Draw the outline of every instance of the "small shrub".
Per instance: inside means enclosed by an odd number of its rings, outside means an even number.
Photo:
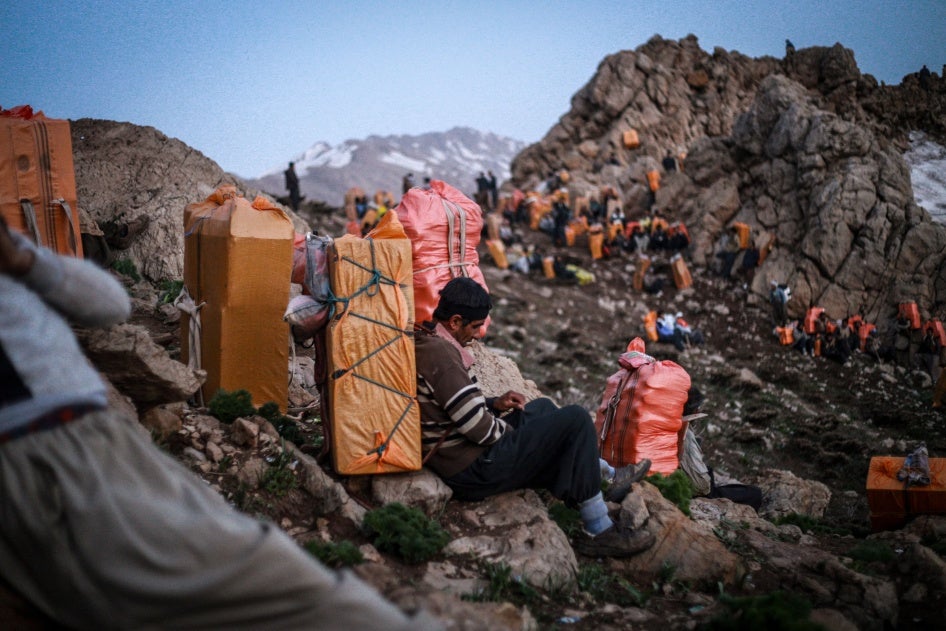
[[[243,389],[232,392],[228,392],[223,389],[219,389],[207,405],[211,415],[217,418],[222,422],[229,424],[238,418],[252,416],[257,412],[252,403],[252,398],[249,392]]]
[[[135,264],[129,259],[123,259],[116,259],[111,265],[111,268],[122,275],[130,278],[136,282],[140,281],[141,277],[136,268]]]
[[[301,445],[303,441],[303,437],[298,425],[294,420],[280,413],[278,404],[274,402],[268,402],[259,407],[258,414],[263,417],[273,425],[280,437],[297,445]]]
[[[781,592],[775,592],[759,596],[733,597],[723,593],[720,597],[720,602],[726,609],[716,616],[703,628],[712,631],[754,631],[761,629],[768,631],[812,631],[823,630],[822,626],[809,620],[811,604],[800,595]]]
[[[859,544],[849,551],[848,556],[857,561],[864,563],[871,563],[875,562],[886,563],[893,560],[895,556],[893,549],[886,542],[872,540],[868,540]]]
[[[368,512],[364,519],[364,528],[376,547],[380,550],[391,553],[412,564],[418,564],[426,561],[438,553],[450,539],[449,534],[441,528],[439,523],[429,518],[419,509],[408,507],[398,502],[394,502]]]
[[[168,304],[173,302],[178,296],[183,288],[184,284],[184,280],[169,280],[165,279],[160,282],[159,287],[159,291],[158,304]]]
[[[538,591],[519,576],[512,576],[512,569],[506,563],[493,564],[484,562],[479,565],[487,580],[486,586],[476,592],[462,595],[463,600],[478,602],[499,602],[508,601],[529,603],[536,601],[539,597]]]
[[[289,466],[292,462],[292,456],[287,452],[283,450],[274,460],[266,470],[260,477],[260,485],[264,490],[277,497],[282,497],[297,486],[297,481],[294,473]]]
[[[678,469],[668,476],[657,473],[648,477],[647,481],[657,487],[665,498],[675,504],[682,512],[688,516],[690,515],[690,502],[693,496],[693,485],[684,471]]]
[[[360,564],[364,562],[364,556],[355,544],[349,541],[331,542],[323,542],[318,540],[314,540],[307,543],[305,547],[309,552],[325,565],[334,568],[347,567]]]

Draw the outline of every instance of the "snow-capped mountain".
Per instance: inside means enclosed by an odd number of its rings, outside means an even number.
[[[379,190],[389,191],[400,197],[402,177],[411,172],[417,184],[421,184],[425,177],[442,180],[471,195],[476,190],[475,181],[480,172],[493,171],[500,183],[509,178],[511,160],[526,144],[520,141],[459,126],[446,132],[435,132],[417,135],[370,136],[363,140],[349,140],[335,146],[318,141],[303,153],[287,160],[294,162],[302,194],[309,200],[319,200],[335,206],[342,206],[345,192],[356,185],[370,195]],[[250,183],[277,196],[285,195],[283,172],[287,165],[280,165]]]
[[[903,156],[910,168],[914,196],[917,203],[929,212],[934,221],[946,224],[946,147],[933,141],[925,133],[914,131],[909,134],[910,148]]]

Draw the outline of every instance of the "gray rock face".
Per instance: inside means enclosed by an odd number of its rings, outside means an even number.
[[[200,386],[201,382],[191,369],[179,362],[170,358],[165,349],[154,343],[146,329],[137,325],[121,324],[105,330],[78,330],[77,335],[88,355],[98,369],[106,374],[111,382],[140,407],[145,408],[159,404],[187,400]]]
[[[221,185],[233,184],[250,200],[260,193],[235,176],[225,172],[212,160],[177,139],[168,137],[154,128],[105,120],[81,119],[71,122],[78,204],[100,227],[109,221],[128,222],[146,214],[150,219],[148,227],[136,237],[128,249],[113,252],[116,257],[131,260],[142,275],[153,281],[183,278],[183,214],[186,204],[202,201]],[[289,212],[297,231],[305,232],[304,223]]]
[[[602,185],[618,189],[628,218],[641,217],[654,202],[668,217],[686,222],[693,240],[692,260],[699,266],[711,264],[721,236],[732,221],[746,222],[759,234],[775,235],[775,247],[753,281],[750,302],[765,302],[769,279],[789,283],[794,291],[788,314],[800,317],[810,305],[820,305],[835,319],[860,312],[870,321],[886,324],[901,300],[916,300],[925,319],[946,301],[946,229],[915,204],[908,168],[902,157],[907,130],[918,125],[935,136],[943,125],[935,117],[946,101],[946,83],[935,76],[931,89],[922,92],[912,80],[893,90],[860,73],[852,51],[840,45],[802,49],[781,59],[748,57],[718,49],[709,54],[690,36],[675,42],[656,37],[633,51],[623,51],[603,59],[594,77],[574,95],[570,109],[540,142],[525,149],[512,164],[513,183],[523,189],[536,187],[548,172],[566,167],[570,173],[569,191],[574,195],[595,194]],[[683,170],[664,171],[658,163],[663,156],[686,153]],[[656,168],[662,177],[661,186],[651,198],[645,175]],[[622,143],[623,132],[636,129],[641,145],[629,149]],[[893,121],[909,126],[892,129]]]

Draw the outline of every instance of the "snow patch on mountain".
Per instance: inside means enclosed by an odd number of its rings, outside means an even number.
[[[926,209],[935,221],[946,224],[946,147],[935,142],[922,132],[913,131],[909,134],[910,148],[903,156],[911,170],[911,177],[916,203]]]
[[[357,186],[366,191],[400,191],[402,179],[407,173],[413,173],[418,183],[427,177],[445,181],[470,195],[475,192],[478,174],[492,171],[500,182],[510,179],[510,162],[526,145],[521,141],[465,127],[456,127],[445,132],[432,132],[416,135],[369,136],[363,139],[351,139],[335,146],[323,141],[316,142],[293,160],[300,180],[300,189],[307,199],[324,201],[332,205],[341,205],[346,190]],[[256,180],[247,180],[251,184],[276,196],[284,195],[283,165],[274,168]]]
[[[424,172],[427,166],[425,161],[411,158],[397,151],[393,151],[383,155],[378,159],[384,163],[402,167],[410,171]]]

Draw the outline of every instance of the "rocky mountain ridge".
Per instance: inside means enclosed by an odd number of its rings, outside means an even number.
[[[416,135],[372,135],[360,140],[348,140],[335,146],[319,141],[293,159],[300,182],[300,192],[310,200],[318,200],[334,206],[342,206],[345,193],[349,188],[357,186],[372,194],[376,191],[387,191],[400,196],[402,177],[412,172],[418,186],[426,176],[446,181],[469,193],[475,192],[475,181],[480,172],[492,171],[500,182],[508,179],[511,160],[524,146],[524,142],[464,127],[456,127],[445,132],[433,132]],[[250,185],[280,196],[285,193],[283,166],[257,178],[248,180]]]
[[[752,283],[753,301],[764,302],[771,279],[789,283],[798,298],[789,315],[800,316],[809,305],[822,305],[833,319],[860,312],[870,320],[886,325],[900,301],[916,300],[925,317],[942,316],[946,298],[946,229],[915,203],[908,169],[902,157],[910,130],[921,130],[942,141],[942,114],[946,105],[946,81],[934,73],[923,88],[912,74],[899,86],[879,86],[872,76],[859,73],[852,51],[840,45],[793,50],[782,59],[753,59],[717,48],[712,54],[702,51],[693,35],[676,42],[655,37],[634,51],[623,51],[604,59],[593,78],[573,96],[572,107],[540,142],[526,148],[512,164],[513,184],[525,190],[535,187],[551,172],[568,169],[572,196],[595,194],[602,185],[617,189],[630,220],[648,214],[652,202],[669,218],[685,221],[695,242],[694,260],[700,264],[711,261],[728,226],[735,221],[747,223],[757,232],[775,237],[774,251]],[[686,154],[683,170],[668,172],[660,164],[664,155]],[[665,178],[653,198],[645,175],[655,170]],[[623,134],[636,129],[641,145],[625,147]]]

